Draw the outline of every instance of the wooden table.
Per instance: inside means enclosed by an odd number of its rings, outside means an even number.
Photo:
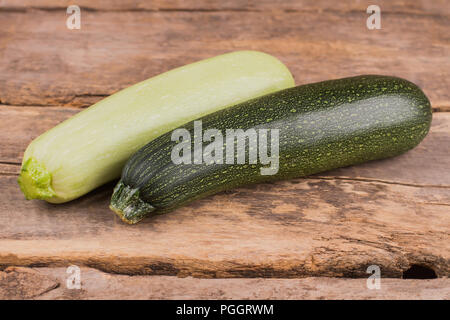
[[[0,7],[0,271],[0,298],[373,298],[450,298],[449,264],[450,252],[450,7],[448,1],[376,1],[381,9],[381,30],[368,30],[366,26],[368,0],[351,2],[317,0],[205,1],[101,1],[77,0],[81,10],[81,30],[69,30],[66,26],[68,1],[52,0],[2,0]],[[16,183],[23,152],[30,141],[46,130],[95,102],[125,87],[175,67],[226,52],[243,49],[264,51],[281,59],[291,70],[298,84],[362,74],[385,74],[403,77],[418,84],[430,98],[434,111],[431,132],[417,148],[399,157],[341,169],[306,178],[237,189],[204,199],[169,214],[146,220],[135,226],[125,225],[107,208],[113,184],[102,187],[79,199],[63,205],[51,205],[41,201],[25,201]],[[66,267],[72,264],[81,266],[82,291],[66,289]],[[367,290],[367,268],[372,264],[381,268],[382,290]],[[427,277],[435,280],[401,280],[404,275]]]

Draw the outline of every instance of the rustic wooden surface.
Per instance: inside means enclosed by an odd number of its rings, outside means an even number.
[[[4,1],[0,2],[0,268],[11,266],[48,267],[41,270],[55,270],[73,263],[112,273],[205,277],[210,278],[246,277],[282,278],[325,277],[367,277],[366,267],[373,264],[381,266],[382,277],[399,277],[412,265],[421,265],[433,270],[439,278],[449,277],[450,191],[450,39],[449,4],[445,1],[379,1],[382,12],[382,29],[369,31],[365,26],[367,2],[289,1],[255,1],[245,6],[243,1],[79,1],[82,11],[82,30],[68,30],[65,26],[65,1]],[[242,188],[204,199],[166,215],[147,220],[135,226],[123,225],[107,207],[113,184],[103,187],[78,200],[62,205],[52,205],[38,201],[25,201],[16,183],[22,152],[33,138],[92,103],[126,86],[177,66],[221,53],[241,49],[261,50],[275,55],[290,68],[298,84],[365,73],[389,74],[407,78],[421,86],[429,97],[434,111],[431,133],[416,149],[396,158],[341,169],[308,178]],[[339,297],[340,280],[280,280],[270,297],[288,297],[282,292],[295,283],[308,283],[325,297]],[[55,291],[50,282],[28,269],[20,269],[17,273],[36,278],[33,296],[57,297],[66,293]],[[246,280],[251,288],[241,294],[251,297],[255,288],[272,288],[264,279]],[[191,297],[205,297],[209,291],[200,289],[204,283],[189,278],[184,286],[196,283],[200,291],[193,292]],[[384,297],[399,297],[404,284],[392,282],[394,289]],[[223,297],[232,297],[241,288],[231,283]],[[307,294],[300,290],[290,297],[319,298],[317,294]],[[116,286],[125,285],[124,276],[111,276]],[[151,277],[163,286],[174,278]],[[435,288],[449,286],[448,279],[439,279]],[[147,297],[162,298],[164,293],[147,293]],[[348,280],[348,289],[363,280]],[[100,297],[98,291],[78,298]],[[167,292],[167,297],[178,297],[182,292]],[[443,296],[442,291],[431,291],[438,298]],[[321,282],[331,285],[323,291]],[[360,297],[375,298],[367,292]],[[348,297],[341,289],[341,297]]]
[[[35,268],[11,267],[0,273],[0,299],[117,299],[121,300],[134,299],[446,299],[450,299],[450,287],[447,279],[420,280],[380,279],[380,289],[368,289],[366,279],[309,278],[295,279],[270,279],[266,278],[246,279],[209,279],[181,278],[166,276],[141,276],[113,275],[89,268],[80,268],[80,289],[72,289],[67,287],[68,275],[65,268]]]

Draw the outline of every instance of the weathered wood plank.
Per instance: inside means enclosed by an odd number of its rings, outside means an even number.
[[[436,14],[418,14],[395,12],[383,14],[382,30],[367,30],[366,25],[367,14],[363,11],[335,11],[323,10],[320,14],[300,11],[216,11],[209,12],[187,11],[83,11],[81,30],[68,30],[65,25],[66,13],[58,10],[0,11],[0,101],[5,104],[16,105],[59,105],[86,106],[122,88],[177,66],[233,50],[250,49],[265,51],[279,57],[292,71],[298,84],[369,73],[380,73],[404,77],[420,85],[430,98],[434,106],[445,109],[450,106],[450,70],[448,29],[450,24],[448,16]],[[426,9],[428,5],[423,1],[419,6]]]
[[[381,288],[377,290],[368,290],[365,279],[308,278],[302,279],[268,279],[264,278],[248,279],[206,279],[180,278],[164,276],[132,276],[108,274],[89,268],[81,268],[80,278],[82,282],[81,290],[67,288],[66,283],[68,275],[65,268],[11,268],[4,272],[0,272],[0,299],[120,299],[162,299],[166,300],[179,299],[318,299],[450,299],[450,279],[419,280],[381,279]]]
[[[250,11],[265,11],[269,10],[274,11],[316,11],[320,12],[325,11],[365,11],[367,7],[374,3],[368,0],[359,1],[331,2],[327,0],[296,0],[292,1],[280,0],[230,0],[226,1],[220,0],[185,0],[181,1],[165,0],[154,0],[150,1],[140,0],[102,0],[98,1],[84,0],[78,0],[77,3],[80,7],[88,10],[111,11],[141,11],[145,10],[154,11]],[[384,12],[395,12],[425,14],[435,14],[440,15],[449,14],[450,10],[445,0],[437,0],[431,1],[421,0],[417,1],[399,0],[378,0],[377,3]],[[9,10],[21,10],[32,9],[51,10],[64,9],[73,4],[72,0],[3,0],[0,4],[0,9]]]
[[[58,287],[59,283],[56,278],[43,274],[36,270],[30,268],[10,267],[4,271],[0,271],[0,300],[32,299],[40,296]]]
[[[164,2],[118,1],[80,2],[91,10],[83,10],[82,30],[65,29],[65,2],[45,1],[2,1],[0,9],[0,103],[17,106],[0,105],[0,266],[66,266],[71,263],[117,273],[209,277],[366,277],[367,265],[380,265],[384,277],[398,277],[413,264],[424,265],[434,270],[439,277],[449,276],[450,185],[449,166],[450,115],[446,113],[435,114],[431,133],[417,148],[400,157],[333,171],[319,176],[237,189],[198,201],[164,216],[155,217],[135,226],[124,225],[107,207],[113,184],[105,186],[76,201],[58,206],[36,201],[25,201],[17,186],[16,180],[22,153],[29,141],[79,110],[60,106],[86,106],[126,86],[177,66],[231,50],[250,49],[261,50],[276,55],[291,69],[299,84],[363,73],[381,73],[402,76],[420,85],[430,97],[435,109],[447,111],[450,107],[449,79],[450,65],[448,58],[450,52],[448,6],[440,2],[404,2],[400,0],[382,3],[383,17],[382,30],[368,31],[365,26],[367,3],[326,3],[322,1],[277,2],[257,1],[244,8],[241,1],[221,2]],[[51,289],[54,283],[41,278],[42,283]],[[30,292],[29,297],[41,296],[43,291]],[[35,105],[55,105],[54,109]],[[11,274],[2,274],[3,279],[10,279]]]
[[[320,175],[322,177],[333,177],[355,179],[368,179],[391,183],[399,183],[417,185],[450,186],[450,175],[448,171],[450,163],[450,113],[434,113],[431,132],[419,146],[399,157],[331,171]],[[33,139],[60,122],[80,111],[76,108],[58,107],[18,107],[2,106],[0,110],[0,123],[4,124],[0,129],[0,174],[17,174],[19,169],[14,167],[13,164],[20,164],[24,150]]]
[[[364,277],[367,266],[375,264],[380,266],[386,277],[398,277],[413,264],[425,265],[434,270],[439,277],[449,275],[450,248],[448,240],[450,224],[450,188],[417,187],[371,182],[315,179],[300,179],[239,189],[204,199],[165,215],[154,217],[134,226],[124,225],[108,208],[112,185],[106,186],[82,198],[63,205],[51,205],[41,201],[25,201],[17,185],[15,176],[0,176],[0,266],[64,266],[73,263],[116,273],[213,277],[295,277],[318,276],[341,277]]]

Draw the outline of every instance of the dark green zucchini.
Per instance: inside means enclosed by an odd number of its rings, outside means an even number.
[[[170,154],[178,142],[171,139],[171,131],[150,142],[131,157],[124,168],[121,179],[114,191],[110,206],[126,223],[136,223],[150,213],[163,213],[188,202],[214,193],[246,184],[304,176],[336,168],[399,155],[416,146],[428,133],[432,116],[429,100],[416,85],[403,79],[385,76],[366,75],[299,86],[263,96],[208,115],[202,118],[203,131],[212,128],[221,130],[224,136],[227,129],[279,129],[279,161],[278,172],[273,175],[262,175],[259,168],[268,166],[260,163],[230,164],[174,164]],[[182,126],[194,136],[194,121]],[[249,150],[248,138],[245,142],[245,151]],[[205,148],[210,141],[202,143]]]

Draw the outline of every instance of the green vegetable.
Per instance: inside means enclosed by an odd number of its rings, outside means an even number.
[[[264,53],[252,51],[240,51],[219,56],[181,67],[136,84],[113,95],[99,102],[36,138],[26,149],[18,182],[27,199],[42,199],[56,204],[74,199],[107,182],[119,177],[121,170],[127,159],[149,141],[184,123],[234,104],[295,85],[293,79],[287,68],[277,59]]]
[[[260,162],[254,163],[237,164],[237,152],[234,153],[233,164],[206,164],[203,160],[202,164],[174,164],[172,154],[185,139],[172,141],[172,133],[168,132],[149,143],[130,158],[124,168],[121,179],[114,191],[110,206],[126,223],[136,223],[149,214],[163,213],[188,202],[220,191],[246,184],[304,176],[332,169],[398,155],[416,146],[426,135],[429,130],[432,115],[429,100],[415,84],[402,79],[384,76],[366,75],[299,86],[263,96],[211,114],[201,118],[204,133],[209,129],[219,129],[225,137],[226,129],[254,129],[259,132],[267,128],[276,137],[275,130],[279,129],[279,168],[273,175],[264,175],[260,169],[269,167]],[[195,132],[195,121],[182,126],[189,131],[190,137],[198,138],[199,134]],[[249,138],[240,147],[250,157],[249,151],[253,149]],[[213,143],[204,139],[201,146],[205,157],[207,148]],[[239,146],[236,138],[233,143],[228,143],[221,148],[224,155],[229,146]],[[185,144],[194,150],[196,144],[189,141]],[[272,153],[276,150],[276,144],[270,145],[267,137]],[[195,159],[191,152],[186,159]]]

